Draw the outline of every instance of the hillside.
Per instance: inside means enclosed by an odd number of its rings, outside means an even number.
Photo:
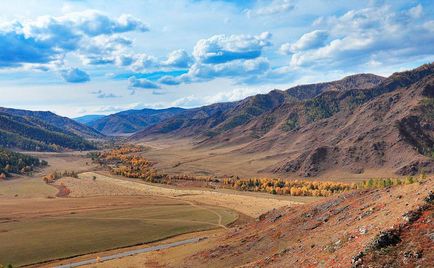
[[[218,113],[197,119],[192,115],[185,117],[181,114],[135,134],[129,140],[134,141],[146,139],[170,137],[185,137],[194,138],[197,148],[210,149],[232,146],[237,147],[226,155],[235,155],[239,161],[257,155],[263,159],[274,159],[274,164],[256,171],[261,172],[310,177],[332,170],[361,174],[368,169],[386,169],[401,175],[414,174],[434,171],[433,155],[434,145],[433,110],[434,64],[422,66],[411,71],[396,73],[385,79],[377,76],[364,74],[352,76],[334,82],[294,87],[285,91],[276,90],[264,95],[256,95],[235,103],[226,104],[227,108]],[[209,106],[196,109],[197,113]]]
[[[77,126],[75,122],[72,125],[61,128],[47,122],[59,123],[63,121],[70,122],[66,119],[62,118],[56,119],[54,114],[48,113],[49,118],[48,122],[38,119],[38,116],[31,116],[32,112],[28,112],[29,116],[26,115],[26,111],[18,110],[13,110],[14,114],[3,112],[10,110],[2,108],[0,112],[0,147],[33,151],[60,151],[66,149],[81,150],[94,149],[95,147],[92,143],[66,129]],[[77,131],[81,128],[78,124],[79,127],[74,129]],[[83,125],[82,129],[88,130]],[[36,113],[40,116],[39,112]]]
[[[332,82],[299,86],[294,87],[284,91],[278,90],[274,90],[267,94],[260,94],[252,96],[240,101],[228,103],[216,104],[211,105],[189,110],[172,117],[135,134],[130,140],[136,140],[150,135],[161,134],[172,134],[178,136],[210,137],[214,138],[218,136],[225,137],[228,132],[233,131],[236,127],[245,125],[254,119],[274,110],[278,107],[286,103],[293,103],[297,101],[312,98],[323,92],[328,92],[335,91],[339,92],[354,88],[369,88],[381,82],[384,78],[371,74],[362,74],[347,77],[341,80]],[[266,117],[257,130],[256,136],[260,136],[267,132],[275,123],[273,117]]]
[[[129,110],[106,116],[101,117],[99,116],[90,121],[89,118],[85,118],[84,124],[98,131],[107,135],[117,135],[124,134],[133,133],[158,123],[166,119],[171,117],[184,111],[184,109],[180,108],[170,108],[166,109],[151,109],[133,110]]]
[[[66,117],[62,117],[48,111],[34,111],[14,109],[10,108],[6,108],[0,107],[0,113],[26,118],[30,120],[34,120],[41,121],[45,123],[50,125],[81,137],[90,139],[101,138],[105,137],[101,133],[91,128]]]
[[[239,227],[234,227],[225,235],[213,237],[199,245],[173,252],[167,251],[151,260],[165,267],[307,267],[430,267],[434,260],[433,233],[434,229],[433,218],[434,205],[433,180],[428,180],[420,183],[383,189],[357,191],[330,198],[311,204],[273,210],[260,216],[255,222]]]
[[[37,158],[23,154],[9,151],[0,148],[0,179],[4,179],[9,176],[13,173],[19,173],[24,174],[33,171],[35,167],[43,166],[47,164],[45,161],[41,161]]]

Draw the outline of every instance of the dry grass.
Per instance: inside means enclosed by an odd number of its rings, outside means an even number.
[[[35,198],[39,197],[43,198],[56,195],[57,191],[54,187],[46,184],[38,177],[34,177],[20,176],[21,177],[16,177],[10,180],[4,181],[0,181],[0,198]]]
[[[139,180],[133,180],[121,179],[110,176],[106,176],[92,172],[80,173],[80,179],[67,178],[57,181],[67,186],[71,191],[71,196],[78,197],[101,195],[121,195],[125,193],[140,195],[146,195],[163,196],[185,200],[186,201],[197,202],[209,205],[230,208],[252,217],[256,217],[265,212],[278,207],[295,205],[300,203],[288,199],[280,199],[274,198],[270,195],[266,196],[255,195],[244,195],[227,191],[223,192],[207,190],[191,189],[180,189],[158,186],[154,184],[143,183]],[[96,180],[92,180],[95,175]]]
[[[292,175],[288,178],[281,174],[276,174],[263,171],[264,169],[277,163],[284,158],[280,151],[257,152],[252,154],[241,153],[237,150],[246,145],[231,145],[208,147],[202,147],[198,146],[190,139],[168,139],[160,138],[154,139],[142,140],[139,144],[143,145],[149,148],[144,154],[147,159],[157,162],[156,168],[162,172],[170,175],[177,174],[188,174],[196,176],[215,176],[219,177],[236,176],[244,178],[265,177],[270,178],[293,179],[307,179],[296,175]],[[364,173],[360,174],[355,174],[344,170],[336,169],[331,169],[314,178],[314,180],[348,182],[358,182],[375,177],[396,177],[392,169],[366,169]]]
[[[87,211],[75,211],[68,214],[63,211],[39,213],[30,217],[16,217],[9,217],[0,223],[0,240],[9,242],[0,244],[0,259],[4,263],[16,265],[22,265],[105,250],[158,240],[185,233],[215,228],[219,228],[221,224],[227,224],[236,220],[237,214],[222,208],[199,207],[165,198],[153,199],[152,204],[146,204],[142,201],[139,206],[119,209],[111,208],[95,209]]]

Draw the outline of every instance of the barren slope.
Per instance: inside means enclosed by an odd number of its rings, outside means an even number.
[[[284,176],[294,176],[309,177],[322,175],[332,170],[347,174],[361,174],[368,170],[381,169],[400,175],[417,174],[423,172],[433,172],[434,168],[433,154],[434,150],[434,64],[429,64],[410,71],[394,74],[386,79],[368,75],[351,76],[335,82],[295,87],[286,91],[273,91],[268,94],[253,96],[236,103],[229,103],[211,113],[206,113],[197,118],[193,112],[183,118],[176,116],[132,136],[129,141],[140,141],[153,139],[187,137],[194,139],[197,149],[213,151],[220,148],[236,147],[227,157],[236,157],[239,161],[264,160],[274,162],[266,167],[261,166],[256,169],[257,173],[275,173]],[[212,105],[195,110],[211,109]]]
[[[258,221],[241,228],[234,228],[226,235],[207,245],[206,249],[199,250],[173,266],[192,267],[226,267],[230,266],[261,267],[349,267],[354,263],[360,265],[377,264],[372,267],[384,267],[375,263],[380,260],[391,267],[411,267],[411,258],[417,259],[417,264],[426,267],[432,264],[434,250],[432,236],[434,229],[432,218],[433,207],[431,194],[431,204],[427,201],[434,184],[432,180],[423,183],[378,190],[361,191],[346,194],[313,204],[271,211],[260,217]],[[389,228],[400,225],[403,230],[397,233],[397,243],[393,243],[393,239],[386,239],[379,233],[390,233]],[[424,211],[412,221],[408,220],[408,211],[416,211],[424,206]],[[395,261],[392,256],[399,257]]]

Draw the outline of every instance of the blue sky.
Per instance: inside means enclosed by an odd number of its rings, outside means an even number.
[[[434,1],[408,1],[276,0],[237,1],[201,0],[94,1],[88,0],[61,1],[55,0],[14,1],[0,2],[0,106],[37,110],[50,110],[65,116],[78,116],[86,114],[107,114],[127,109],[162,108],[173,106],[192,107],[218,102],[237,100],[253,94],[264,93],[276,88],[283,89],[299,84],[333,80],[359,72],[389,75],[395,71],[409,69],[434,60]]]

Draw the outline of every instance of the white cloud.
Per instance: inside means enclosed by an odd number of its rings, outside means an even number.
[[[315,48],[322,46],[326,43],[328,36],[328,32],[323,30],[314,30],[314,31],[307,33],[303,34],[296,42],[290,45],[289,43],[284,44],[280,47],[280,51],[285,54],[290,54],[295,53],[299,51],[307,50]]]
[[[199,81],[213,79],[219,77],[238,77],[236,76],[245,77],[251,75],[259,75],[269,70],[270,66],[268,59],[263,57],[253,59],[245,60],[236,60],[228,62],[217,64],[205,64],[197,63],[192,66],[187,74],[181,76],[181,79],[188,82],[193,81]]]
[[[181,49],[177,49],[179,50],[172,51],[168,56],[166,60],[162,62],[163,67],[164,66],[182,68],[186,68],[190,66],[193,62],[193,59],[185,50]]]
[[[177,85],[181,83],[182,82],[180,78],[166,75],[166,76],[161,77],[158,81],[160,84],[169,85]]]
[[[264,1],[265,4],[261,4],[260,6],[255,9],[251,10],[251,9],[247,10],[247,15],[250,17],[254,15],[264,16],[273,15],[290,11],[291,11],[296,8],[295,7],[291,0],[275,0],[271,1]]]
[[[131,65],[131,69],[135,71],[141,71],[145,70],[154,69],[160,66],[160,62],[159,61],[156,57],[145,54],[136,54],[138,55],[133,55],[132,58],[133,63]]]
[[[326,68],[352,68],[369,63],[375,60],[376,64],[383,62],[405,61],[410,57],[424,57],[425,55],[434,53],[434,47],[431,45],[434,41],[434,35],[425,28],[425,24],[422,24],[404,13],[396,13],[387,6],[370,8],[358,10],[352,10],[339,17],[334,16],[323,18],[315,24],[319,27],[327,28],[330,41],[324,45],[316,46],[321,42],[303,42],[310,40],[316,40],[316,38],[302,38],[307,36],[307,33],[298,41],[289,48],[295,53],[291,56],[291,67],[318,67],[322,66]],[[308,49],[310,46],[305,47],[306,44],[314,44],[313,49]]]
[[[268,32],[264,32],[256,36],[246,35],[215,35],[207,39],[201,39],[196,44],[193,51],[193,55],[198,62],[213,64],[218,64],[240,59],[253,59],[261,56],[262,50],[263,48],[271,45],[270,39],[272,34]]]
[[[144,78],[140,79],[134,77],[130,77],[128,80],[129,84],[129,87],[133,89],[140,89],[138,88],[145,89],[159,89],[160,87],[155,83],[149,80]]]
[[[89,77],[88,73],[78,68],[64,68],[66,69],[61,69],[60,72],[61,75],[66,82],[75,83],[82,83],[90,81],[90,77]]]
[[[8,67],[21,66],[27,63],[36,64],[48,64],[64,58],[67,53],[72,52],[78,52],[86,63],[93,64],[100,64],[113,61],[108,56],[109,52],[131,45],[131,41],[122,37],[110,35],[132,31],[138,31],[142,32],[148,30],[147,26],[137,19],[129,15],[122,15],[118,18],[112,18],[102,13],[92,10],[89,10],[77,13],[69,13],[63,16],[58,17],[52,16],[41,16],[34,20],[18,22],[18,21],[0,24],[0,67]]]

